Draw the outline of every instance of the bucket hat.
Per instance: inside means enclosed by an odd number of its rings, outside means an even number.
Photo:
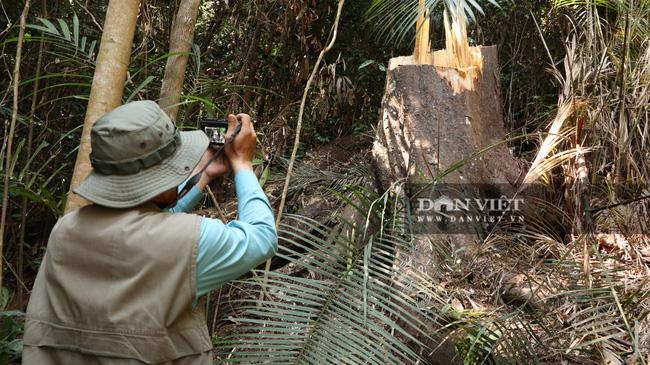
[[[93,170],[87,178],[73,191],[84,198],[99,205],[115,208],[127,208],[137,206],[150,200],[165,191],[181,184],[189,175],[197,164],[208,147],[209,138],[201,131],[180,132],[164,111],[154,101],[138,101],[125,104],[102,116],[91,128],[91,151],[90,158]]]

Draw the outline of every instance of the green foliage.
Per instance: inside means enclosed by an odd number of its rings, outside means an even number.
[[[9,291],[6,287],[2,287],[2,303],[0,303],[0,364],[8,364],[12,361],[20,357],[22,350],[22,332],[23,334],[24,312],[13,310],[7,310],[9,297]]]
[[[42,32],[42,37],[29,36],[27,41],[31,42],[43,39],[51,43],[57,44],[59,48],[66,53],[54,53],[55,56],[59,56],[64,55],[68,57],[67,59],[76,63],[78,61],[83,60],[89,63],[94,63],[97,40],[92,40],[89,44],[87,36],[80,34],[79,19],[75,13],[72,18],[73,24],[73,31],[71,35],[68,25],[64,19],[56,19],[59,25],[59,29],[48,19],[41,18],[37,19],[44,25],[28,24],[25,27]],[[84,56],[79,58],[77,55]]]
[[[265,295],[263,300],[245,299],[238,303],[243,314],[232,319],[238,324],[238,333],[216,342],[216,349],[230,354],[223,362],[253,364],[271,361],[275,364],[315,363],[360,364],[400,364],[417,362],[426,346],[422,341],[432,335],[431,325],[439,320],[437,313],[428,309],[432,303],[441,300],[429,285],[432,279],[408,262],[401,262],[395,256],[396,251],[414,249],[398,232],[382,231],[372,234],[350,222],[343,222],[335,229],[304,217],[292,215],[281,227],[280,234],[282,243],[278,257],[289,261],[294,270],[311,272],[314,276],[306,277],[291,275],[277,271],[270,272],[266,282],[252,279],[239,283],[262,291]],[[364,195],[370,192],[359,190],[354,194],[358,199],[359,208],[368,210],[371,220],[377,219],[383,204],[374,204]],[[341,232],[354,232],[356,227],[358,234],[346,235]]]
[[[370,24],[377,37],[387,44],[400,44],[406,41],[411,42],[415,35],[416,22],[420,15],[419,4],[419,0],[373,0],[368,10],[366,22]],[[466,19],[476,20],[475,11],[481,14],[484,14],[482,6],[475,0],[460,1],[456,0],[425,0],[425,8],[428,14],[440,14],[441,11],[456,12],[460,11],[464,13]],[[499,3],[495,0],[486,0],[491,4],[498,7]],[[408,39],[408,34],[413,37]]]

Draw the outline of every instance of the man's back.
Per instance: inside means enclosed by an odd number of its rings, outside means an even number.
[[[182,213],[172,214],[161,211],[151,203],[130,209],[115,209],[96,206],[85,207],[62,218],[53,229],[39,277],[34,288],[34,296],[28,306],[25,342],[27,349],[24,360],[28,363],[31,349],[29,345],[71,350],[85,354],[136,359],[148,363],[160,363],[211,350],[211,344],[200,305],[195,310],[191,303],[196,299],[196,255],[202,217]]]
[[[228,139],[221,147],[209,146],[210,140],[202,131],[180,132],[164,111],[154,101],[136,101],[121,106],[106,114],[93,125],[91,132],[91,174],[73,191],[96,204],[71,213],[60,219],[50,237],[47,251],[38,273],[28,306],[24,337],[23,363],[31,365],[47,364],[122,365],[156,364],[160,365],[211,364],[211,345],[203,309],[198,300],[213,289],[239,277],[271,257],[277,251],[277,237],[272,208],[251,168],[257,141],[250,117],[244,114],[228,115]],[[230,172],[234,173],[238,202],[238,219],[225,223],[217,219],[188,214],[201,200],[202,192],[215,178]],[[159,207],[173,207],[163,212]]]

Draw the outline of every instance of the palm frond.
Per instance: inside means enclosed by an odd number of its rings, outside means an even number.
[[[360,185],[368,176],[369,172],[368,166],[362,162],[354,162],[349,165],[344,165],[336,162],[332,163],[330,167],[325,169],[319,167],[315,161],[298,161],[295,165],[292,179],[292,183],[289,189],[290,194],[294,194],[309,187],[317,186],[335,190],[343,190],[350,186]],[[278,158],[280,165],[286,168],[288,161],[283,158]],[[284,176],[272,176],[271,181],[277,181],[284,180]]]
[[[224,351],[233,350],[223,362],[234,363],[254,363],[271,362],[275,364],[315,363],[344,364],[402,364],[422,361],[421,356],[413,347],[425,349],[422,338],[432,338],[432,324],[440,320],[439,315],[428,310],[432,302],[441,300],[429,287],[427,278],[408,274],[410,270],[418,271],[406,262],[394,265],[395,248],[410,250],[410,243],[393,235],[371,236],[365,246],[358,241],[359,237],[351,239],[343,235],[332,235],[332,229],[310,219],[297,216],[290,216],[280,229],[280,237],[290,245],[280,248],[279,257],[289,261],[296,270],[307,269],[313,277],[305,278],[293,276],[280,272],[271,272],[261,289],[270,294],[270,299],[263,302],[244,300],[242,304],[243,315],[233,319],[240,326],[240,333],[226,339],[221,339],[217,347]],[[253,280],[244,284],[263,285]],[[418,296],[406,295],[410,292],[418,292]]]
[[[401,44],[406,41],[410,42],[414,39],[417,20],[420,15],[419,4],[419,0],[373,0],[366,14],[366,20],[376,37],[387,44]],[[462,1],[454,0],[425,0],[425,8],[428,14],[441,14],[443,10],[465,13],[463,19],[470,19],[475,22],[476,17],[474,11],[483,14],[483,10],[481,4],[475,0]],[[495,0],[486,0],[491,4],[498,7],[499,3]]]

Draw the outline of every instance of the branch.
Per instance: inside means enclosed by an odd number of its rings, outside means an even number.
[[[295,161],[300,141],[300,135],[306,101],[310,88],[324,56],[333,46],[336,41],[340,17],[345,0],[339,0],[338,10],[333,28],[333,35],[329,45],[321,51],[306,85],[303,93],[295,134],[294,142],[283,190],[276,220],[276,227],[279,228],[287,195],[289,185],[293,172],[293,168]]]
[[[11,167],[13,144],[13,140],[15,132],[15,128],[18,112],[18,105],[19,95],[18,97],[19,85],[20,67],[24,34],[26,20],[29,10],[31,0],[27,0],[24,7],[20,18],[19,33],[16,48],[16,54],[13,81],[13,100],[12,115],[9,132],[7,139],[7,147],[4,179],[2,205],[2,209],[0,221],[0,257],[3,251],[5,228],[5,222],[7,217],[8,205],[10,175],[12,174]],[[3,263],[0,259],[0,288],[2,288],[3,270]],[[0,293],[0,299],[2,299]]]
[[[300,106],[293,147],[288,167],[280,203],[278,210],[276,221],[276,230],[279,230],[289,186],[293,172],[293,169],[300,141],[300,135],[306,102],[307,97],[313,81],[325,54],[334,46],[337,36],[340,18],[345,0],[339,0],[337,12],[334,24],[332,30],[332,37],[329,43],[320,53],[304,90]],[[271,259],[266,261],[263,283],[266,283],[271,264]],[[260,293],[260,300],[263,300],[263,289]]]

